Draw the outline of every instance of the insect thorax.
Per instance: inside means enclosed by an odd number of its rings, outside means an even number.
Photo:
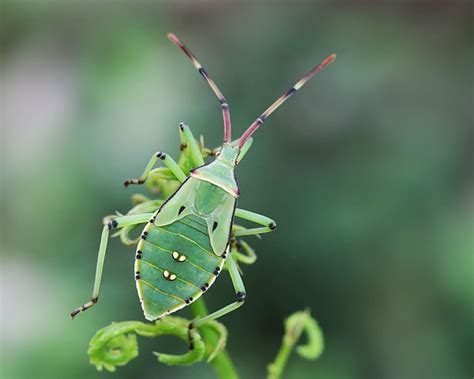
[[[235,147],[229,144],[224,144],[216,159],[212,162],[203,166],[197,168],[191,172],[191,176],[196,178],[213,184],[216,186],[221,188],[232,196],[236,198],[239,196],[239,189],[235,178],[235,174],[234,170],[239,151],[238,147]]]
[[[196,193],[194,201],[194,205],[195,209],[200,215],[205,216],[213,212],[217,207],[220,204],[226,200],[226,198],[230,196],[227,192],[220,187],[206,181],[200,180],[196,186]]]

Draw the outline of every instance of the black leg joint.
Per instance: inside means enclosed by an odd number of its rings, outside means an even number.
[[[162,160],[164,160],[166,158],[166,154],[162,152],[157,152],[156,155],[156,157]]]
[[[275,230],[277,226],[278,225],[274,222],[271,222],[268,226],[271,230]]]
[[[112,220],[107,223],[107,226],[109,230],[116,228],[118,225],[118,224],[116,220]]]
[[[244,303],[246,297],[246,293],[244,292],[238,292],[236,293],[237,299],[237,301],[243,303]]]

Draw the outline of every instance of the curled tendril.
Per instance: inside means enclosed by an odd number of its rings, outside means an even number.
[[[311,317],[309,310],[297,312],[288,317],[285,321],[285,337],[289,343],[295,344],[298,340],[302,332],[305,332],[307,337],[307,343],[296,347],[297,353],[302,357],[309,360],[316,360],[322,353],[324,349],[324,342],[322,332],[316,320]]]
[[[137,193],[131,195],[131,201],[133,205],[137,205],[146,202],[151,200],[146,196],[142,194]]]
[[[307,337],[307,343],[296,347],[296,352],[302,357],[309,360],[316,360],[322,353],[324,349],[324,342],[322,332],[317,323],[311,316],[309,310],[295,312],[285,320],[285,334],[279,351],[274,361],[268,365],[268,379],[279,379],[284,369],[291,352],[300,338],[303,331]]]
[[[239,239],[240,240],[235,240],[231,242],[231,253],[233,257],[237,262],[249,265],[255,263],[257,259],[254,249],[250,247],[250,245],[244,241]]]
[[[219,353],[225,349],[227,341],[228,333],[226,327],[222,324],[216,321],[208,321],[205,325],[209,328],[214,330],[218,336],[217,342],[214,347],[207,341],[205,341],[206,351],[207,363],[210,363]]]
[[[91,362],[99,370],[115,371],[117,366],[123,366],[138,356],[137,335],[148,337],[158,337],[162,335],[173,335],[187,343],[189,339],[189,321],[179,317],[169,316],[152,324],[143,323],[138,321],[129,321],[114,323],[104,328],[100,329],[90,341],[88,352]],[[224,349],[227,338],[227,329],[221,324],[213,320],[205,325],[215,330],[219,336],[218,342],[214,347],[204,343],[198,330],[193,329],[194,349],[181,354],[154,353],[160,362],[170,365],[190,365],[203,360],[206,356],[209,362]]]
[[[161,167],[154,169],[150,172],[145,184],[148,191],[153,194],[160,194],[164,198],[168,197],[179,187],[179,182],[175,175],[171,171],[171,170],[165,167]]]
[[[141,225],[130,225],[122,228],[116,235],[114,233],[114,236],[118,235],[119,236],[122,243],[128,246],[132,246],[136,245],[139,241],[140,237],[140,233],[136,238],[131,237],[131,233],[135,230],[140,228],[143,229],[143,225],[139,224]]]
[[[136,205],[126,213],[130,215],[145,213],[151,213],[156,211],[165,201],[161,199],[154,200],[150,200],[146,197],[137,193],[132,196],[132,200]],[[139,234],[135,237],[131,237],[131,233],[136,230],[143,228],[143,224],[139,224],[133,225],[126,226],[122,228],[111,236],[115,237],[119,236],[122,243],[128,246],[133,246],[137,244],[140,238]],[[114,218],[117,217],[117,215],[109,215],[104,218],[104,222],[108,222]]]

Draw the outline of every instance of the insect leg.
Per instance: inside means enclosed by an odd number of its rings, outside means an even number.
[[[204,165],[204,160],[201,152],[196,140],[193,135],[189,126],[181,122],[179,125],[180,130],[183,134],[183,141],[190,150],[191,156],[196,166],[196,167]]]
[[[228,270],[236,293],[237,299],[236,301],[218,310],[191,323],[191,327],[201,325],[211,320],[214,320],[223,316],[229,313],[242,306],[244,302],[246,295],[245,288],[241,277],[239,273],[237,265],[231,255],[229,255],[226,261],[226,265]]]
[[[275,221],[265,216],[252,212],[238,208],[237,208],[235,212],[235,216],[246,220],[254,222],[263,226],[261,227],[242,230],[237,230],[233,232],[233,237],[242,236],[246,236],[259,234],[271,232],[276,229],[276,225]]]
[[[124,186],[127,187],[131,184],[142,184],[145,182],[151,171],[159,159],[163,161],[163,163],[167,166],[180,182],[183,182],[186,178],[185,174],[174,160],[169,155],[162,152],[157,152],[152,156],[139,179],[129,179],[124,182]]]
[[[71,312],[71,317],[74,318],[77,314],[90,308],[96,304],[98,300],[101,280],[105,259],[106,250],[108,241],[109,233],[110,229],[120,228],[131,225],[139,224],[147,222],[153,215],[153,213],[143,213],[145,214],[131,215],[118,217],[111,220],[104,224],[101,236],[97,261],[95,278],[92,296],[90,301],[77,308]]]

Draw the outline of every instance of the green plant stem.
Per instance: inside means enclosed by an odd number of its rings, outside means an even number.
[[[279,351],[273,363],[270,365],[269,370],[268,379],[279,379],[284,369],[293,349],[293,345],[289,344],[284,341],[281,346]]]
[[[238,379],[239,377],[234,365],[229,355],[225,349],[224,349],[210,362],[217,374],[219,378],[226,379]],[[213,346],[215,346],[218,342],[218,336],[214,330],[203,325],[198,328],[205,342]],[[209,314],[206,306],[204,300],[201,298],[191,304],[191,310],[194,317],[202,317]]]

